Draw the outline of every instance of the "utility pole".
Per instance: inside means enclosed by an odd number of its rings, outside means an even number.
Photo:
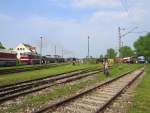
[[[121,34],[121,29],[122,28],[118,27],[119,39],[119,46],[118,51],[120,57],[121,54],[121,50],[120,52],[121,46],[121,37],[122,39]]]
[[[62,47],[62,49],[62,57],[63,59],[63,55],[64,51]]]
[[[55,56],[56,58],[56,44],[54,48]]]
[[[135,33],[133,31],[139,27],[135,27],[129,31],[123,34],[121,34],[121,30],[125,30],[125,28],[122,28],[118,27],[119,39],[119,51],[118,49],[119,56],[120,58],[121,52],[120,50],[123,45],[122,38],[123,37],[131,33]]]
[[[40,64],[42,64],[42,46],[43,48],[42,41],[43,37],[41,35],[40,39],[41,39],[40,49],[40,53],[41,59],[40,60]]]
[[[123,40],[121,46],[122,48],[124,45]]]
[[[90,52],[89,54],[90,50],[90,45],[89,40],[90,42],[90,37],[88,35],[88,58],[90,58],[90,54],[89,56]]]

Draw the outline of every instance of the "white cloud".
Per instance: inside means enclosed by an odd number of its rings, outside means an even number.
[[[103,6],[107,7],[110,6],[108,7],[114,6],[112,7],[120,6],[120,1],[118,0],[73,0],[72,5],[75,7],[83,8],[94,7]]]
[[[53,5],[61,7],[68,7],[69,6],[75,8],[84,8],[97,7],[95,8],[102,7],[116,7],[121,6],[121,4],[120,0],[60,0],[62,1],[58,0],[49,0],[50,4]]]
[[[90,20],[92,21],[90,22],[94,22],[97,21],[95,22],[100,21],[105,21],[106,22],[111,21],[112,23],[112,20],[116,20],[116,21],[120,20],[124,20],[128,18],[128,13],[126,12],[110,11],[96,11],[98,12],[94,12],[92,15]]]
[[[58,0],[48,0],[51,6],[57,6],[58,7],[65,8],[71,5],[72,1],[73,0],[60,0],[62,1]]]

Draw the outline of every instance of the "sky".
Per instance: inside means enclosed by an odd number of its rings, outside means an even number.
[[[142,33],[131,33],[122,38],[123,45],[132,46],[135,40],[140,36],[145,34],[150,31],[150,21],[149,23],[150,15],[150,10],[149,3],[150,5],[150,0],[0,0],[0,40],[6,48],[14,48],[20,43],[26,43],[35,46],[39,52],[40,44],[40,37],[43,36],[43,55],[48,54],[54,54],[54,48],[56,44],[57,54],[62,54],[62,50],[66,57],[72,56],[81,57],[85,57],[87,54],[87,40],[90,35],[90,55],[94,57],[98,57],[102,54],[106,54],[106,50],[109,48],[113,48],[118,51],[118,27],[124,28],[126,29],[121,31],[121,35],[125,33],[136,27],[139,27],[133,31]]]

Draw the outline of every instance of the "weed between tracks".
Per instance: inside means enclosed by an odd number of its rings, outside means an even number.
[[[79,91],[81,89],[89,86],[106,79],[107,77],[105,76],[101,73],[100,73],[96,75],[95,79],[92,80],[82,81],[82,79],[78,82],[75,84],[71,85],[67,84],[62,86],[58,86],[54,87],[53,91],[49,92],[46,94],[40,94],[36,96],[34,96],[31,94],[27,96],[25,96],[23,100],[20,101],[22,102],[15,104],[17,103],[12,104],[9,106],[4,110],[1,109],[0,112],[4,113],[9,112],[32,112],[30,111],[34,109],[32,108],[39,108],[39,106],[49,101],[52,101],[59,98],[59,97],[68,96]],[[111,71],[110,69],[110,77],[113,76],[115,76],[127,71],[141,67],[143,65],[131,65],[124,64],[120,65],[114,65],[114,67]]]
[[[146,75],[144,76],[142,81],[138,86],[135,91],[134,95],[132,99],[132,103],[130,107],[129,105],[129,108],[128,113],[150,113],[150,65],[147,65],[146,70]]]
[[[0,67],[0,70],[6,70],[9,69],[7,70],[12,69],[23,69],[21,68],[25,69],[28,68],[26,69],[31,68],[39,67],[48,66],[52,66],[56,64],[59,64],[57,63],[52,63],[48,64],[44,64],[40,65],[42,64],[29,65],[22,65],[18,66],[4,67]],[[63,64],[63,63],[62,62],[62,64]],[[65,63],[64,62],[64,64],[65,64]]]

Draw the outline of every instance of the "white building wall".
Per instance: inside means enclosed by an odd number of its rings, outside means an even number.
[[[17,52],[17,58],[20,59],[20,53],[30,52],[32,51],[28,50],[30,49],[25,46],[23,45],[25,44],[20,44],[13,50]]]

